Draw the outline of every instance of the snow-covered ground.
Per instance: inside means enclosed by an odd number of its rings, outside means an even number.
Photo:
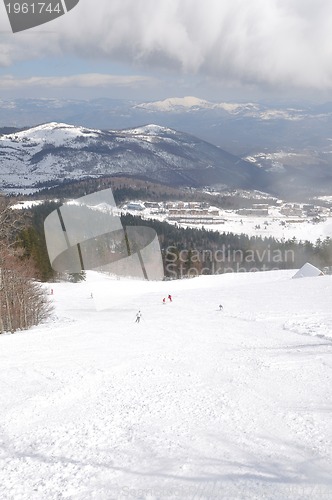
[[[1,402],[0,445],[0,500],[96,499],[258,499],[327,500],[332,498],[332,429],[331,424],[332,402],[332,317],[331,306],[332,276],[291,280],[294,271],[279,272],[223,275],[160,283],[118,281],[89,272],[87,282],[78,284],[60,283],[52,285],[55,310],[52,320],[28,332],[0,336]],[[174,302],[163,305],[162,298],[171,292]],[[139,308],[143,315],[140,324],[133,322]],[[109,308],[101,308],[100,296]]]
[[[147,208],[142,211],[121,209],[122,212],[127,212],[137,216],[138,215],[148,220],[153,219],[164,221],[184,227],[201,228],[203,225],[205,229],[224,233],[245,234],[249,236],[268,237],[273,237],[279,240],[288,240],[295,237],[297,241],[303,241],[307,240],[314,243],[319,239],[323,240],[328,237],[332,238],[332,217],[325,217],[320,221],[315,223],[310,219],[306,218],[282,216],[277,208],[269,208],[269,216],[252,216],[240,215],[231,210],[220,210],[220,217],[225,222],[218,224],[191,224],[168,220],[167,214],[154,213],[157,211]],[[45,202],[42,200],[33,200],[31,201],[19,201],[17,204],[13,205],[13,209],[27,209]]]
[[[218,225],[204,225],[205,229],[209,229],[227,233],[231,232],[237,234],[246,234],[250,236],[271,237],[281,240],[286,240],[294,238],[299,241],[303,241],[307,240],[314,243],[319,239],[324,239],[327,237],[332,237],[332,217],[323,218],[320,222],[313,223],[311,219],[296,217],[289,217],[281,215],[278,209],[269,208],[269,216],[246,216],[240,215],[232,211],[221,211],[220,216],[225,218],[225,223]]]
[[[279,209],[270,207],[268,216],[242,215],[233,210],[219,210],[220,215],[219,218],[223,219],[223,223],[219,223],[210,224],[206,223],[194,224],[182,223],[178,221],[172,221],[168,219],[167,215],[160,215],[154,210],[146,209],[140,212],[136,211],[128,211],[134,215],[138,215],[147,219],[155,219],[179,225],[181,227],[201,228],[203,225],[206,230],[216,231],[223,233],[245,234],[249,236],[266,237],[272,237],[281,240],[289,240],[294,238],[298,241],[303,241],[307,240],[314,243],[319,239],[323,240],[328,237],[332,238],[332,219],[329,215],[324,217],[319,221],[313,222],[311,218],[286,216],[281,214]]]

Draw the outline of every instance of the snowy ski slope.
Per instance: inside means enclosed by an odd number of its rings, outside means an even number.
[[[60,283],[52,285],[55,311],[51,321],[28,332],[0,336],[0,401],[1,405],[0,442],[0,500],[44,500],[67,499],[79,500],[142,499],[274,499],[309,500],[332,499],[331,415],[332,411],[332,314],[331,310],[332,276],[291,280],[294,271],[275,272],[204,277],[180,281],[156,283],[128,282],[90,273],[86,282],[79,284]],[[170,293],[174,300],[163,305],[161,300]],[[140,308],[143,320],[136,325],[135,315]]]

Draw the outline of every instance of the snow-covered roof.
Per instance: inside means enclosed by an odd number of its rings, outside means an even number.
[[[306,263],[297,272],[293,277],[293,278],[297,278],[310,277],[320,276],[324,274],[321,270],[309,263]]]

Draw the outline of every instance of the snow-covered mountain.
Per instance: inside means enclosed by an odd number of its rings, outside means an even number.
[[[221,110],[231,115],[258,118],[264,120],[280,119],[287,120],[302,120],[306,115],[303,109],[288,108],[280,109],[261,105],[257,103],[213,102],[197,98],[193,96],[187,96],[182,98],[170,98],[160,101],[142,103],[135,106],[138,109],[143,109],[152,112],[180,113],[207,110]]]
[[[243,104],[237,103],[229,103],[225,102],[217,103],[197,98],[193,96],[188,96],[181,98],[170,98],[160,101],[142,103],[135,106],[138,109],[143,109],[148,111],[159,112],[180,113],[186,111],[188,112],[206,110],[223,110],[230,114],[249,113],[253,114],[258,112],[260,108],[258,104],[250,103]]]
[[[49,122],[69,123],[74,125],[105,130],[131,128],[143,123],[154,123],[191,134],[216,145],[238,156],[267,152],[272,153],[280,148],[299,151],[308,150],[325,154],[330,150],[328,141],[332,124],[332,103],[314,104],[303,102],[259,102],[213,101],[191,96],[185,97],[170,97],[162,101],[146,102],[101,98],[92,100],[46,99],[19,99],[5,100],[0,98],[0,127],[30,127]]]
[[[89,176],[128,175],[154,181],[177,185],[191,186],[220,185],[229,187],[260,188],[262,176],[258,167],[252,163],[244,161],[215,146],[190,135],[165,127],[153,125],[118,131],[104,131],[53,122],[18,132],[0,136],[0,187],[23,187],[28,188],[49,183],[58,183],[70,179],[78,179]]]
[[[331,400],[332,396],[331,345],[332,315],[331,308],[332,276],[325,276],[292,280],[293,271],[230,274],[158,283],[112,279],[89,272],[87,281],[79,284],[55,283],[47,286],[55,291],[50,297],[55,307],[54,316],[46,323],[26,332],[0,336],[1,471],[0,500],[48,500],[175,499],[328,500],[332,498],[332,453]],[[141,323],[135,324],[135,315],[140,308],[142,315]],[[163,305],[161,300],[170,293],[174,300]],[[99,298],[108,306],[97,312]]]
[[[189,96],[182,98],[169,98],[162,101],[141,103],[127,100],[98,99],[90,101],[46,99],[30,99],[0,100],[0,117],[2,128],[0,138],[0,186],[30,185],[39,182],[43,183],[89,175],[108,175],[116,173],[146,177],[154,181],[196,186],[214,184],[262,190],[281,197],[301,198],[308,192],[312,195],[331,195],[332,175],[331,167],[332,154],[331,150],[332,104],[312,105],[305,103],[258,103],[214,102]],[[62,146],[56,138],[54,128],[68,129]],[[152,132],[156,127],[150,126],[142,133],[135,126],[146,123],[153,123],[160,127],[158,133]],[[15,126],[20,130],[28,124],[29,128],[24,135],[9,128]],[[31,129],[31,125],[45,122],[51,124]],[[46,134],[42,140],[33,139],[36,133]],[[240,157],[249,162],[240,162]]]

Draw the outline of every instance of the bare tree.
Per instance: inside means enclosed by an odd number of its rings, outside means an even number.
[[[12,209],[12,204],[9,199],[4,196],[0,194],[0,247],[6,247],[6,248],[14,246],[15,240],[15,234],[23,224],[23,218],[20,212]]]
[[[15,240],[16,232],[22,224],[22,218],[11,207],[7,199],[0,197],[0,334],[6,332],[14,332],[20,329],[26,329],[38,324],[49,316],[51,311],[51,307],[47,299],[46,293],[40,284],[35,281],[34,278],[36,271],[31,260],[21,260],[19,251],[15,246]]]

